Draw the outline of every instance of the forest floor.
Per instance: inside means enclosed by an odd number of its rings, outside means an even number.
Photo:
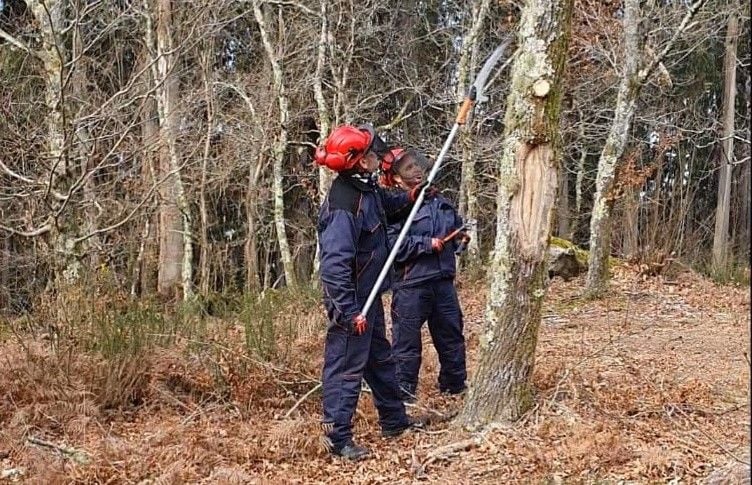
[[[464,451],[443,454],[444,446],[474,437],[453,427],[449,417],[461,407],[461,400],[439,396],[434,385],[439,363],[426,335],[418,405],[409,412],[434,418],[426,431],[391,440],[381,439],[370,394],[363,392],[355,424],[356,440],[373,448],[374,458],[352,465],[327,456],[319,445],[320,394],[317,389],[322,353],[320,309],[311,304],[295,317],[299,332],[285,355],[269,362],[248,355],[243,346],[243,325],[228,319],[207,322],[200,336],[185,337],[136,360],[106,361],[57,343],[47,335],[21,339],[19,329],[0,333],[0,480],[34,483],[403,483],[576,483],[602,481],[702,483],[712,476],[749,473],[750,419],[750,288],[717,285],[693,273],[684,273],[671,282],[641,276],[627,267],[617,267],[608,297],[595,302],[581,298],[583,279],[552,282],[544,307],[534,374],[536,405],[519,423],[493,427]],[[477,339],[484,308],[484,285],[463,282],[460,289],[466,320],[470,375],[477,359]],[[127,393],[127,407],[106,404],[121,401],[117,392]],[[722,483],[744,483],[734,478]]]

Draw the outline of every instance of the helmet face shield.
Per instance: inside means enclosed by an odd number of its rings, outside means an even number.
[[[365,152],[371,151],[375,153],[380,159],[388,152],[389,148],[382,138],[376,133],[374,127],[370,124],[363,124],[358,126],[358,129],[365,131],[370,135],[371,139],[369,146],[366,148]]]
[[[373,139],[369,148],[369,150],[377,154],[379,158],[383,158],[385,154],[389,152],[389,148],[382,138],[377,135],[374,135]]]

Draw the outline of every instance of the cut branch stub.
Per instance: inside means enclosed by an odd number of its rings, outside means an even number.
[[[535,81],[532,87],[534,96],[541,98],[547,96],[550,91],[551,85],[549,81],[541,78]]]

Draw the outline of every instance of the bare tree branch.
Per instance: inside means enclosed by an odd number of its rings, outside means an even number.
[[[4,39],[10,43],[13,46],[30,54],[39,59],[40,55],[21,41],[13,36],[9,33],[1,28],[0,29],[0,38]]]

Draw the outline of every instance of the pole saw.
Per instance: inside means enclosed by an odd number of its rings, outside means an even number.
[[[441,166],[442,162],[452,143],[460,127],[465,124],[470,111],[475,104],[484,102],[489,99],[484,94],[486,83],[491,72],[500,59],[511,40],[511,38],[501,43],[487,59],[468,91],[460,108],[453,126],[428,176],[425,184],[418,196],[390,253],[384,266],[361,311],[361,315],[365,316],[375,300],[380,288],[388,273],[394,261],[396,254],[404,240],[411,225],[425,197],[426,191],[433,181]]]

